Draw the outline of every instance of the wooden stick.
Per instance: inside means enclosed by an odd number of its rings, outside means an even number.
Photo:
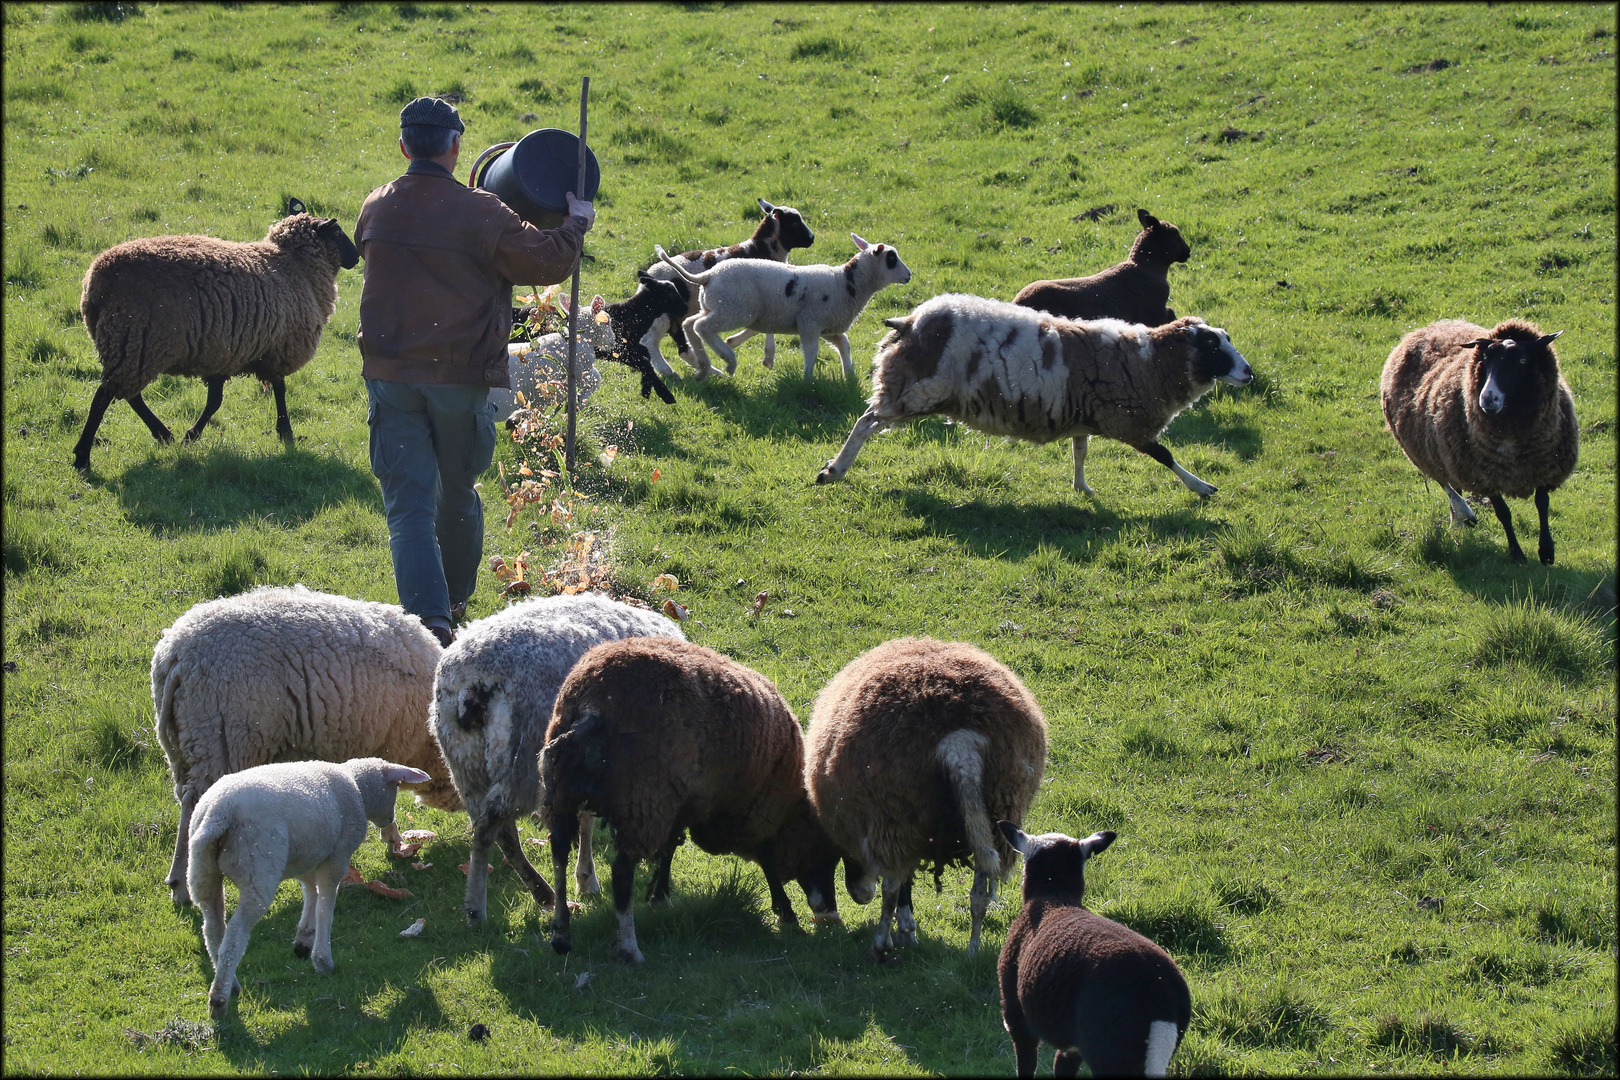
[[[575,443],[577,404],[576,389],[576,356],[581,258],[577,260],[573,271],[569,315],[569,334],[567,360],[567,425],[565,443],[565,459],[569,485],[573,485],[575,462]],[[577,183],[574,194],[577,199],[584,199],[587,169],[586,124],[589,77],[582,77]]]

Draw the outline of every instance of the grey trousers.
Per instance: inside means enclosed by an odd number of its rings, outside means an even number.
[[[471,597],[482,557],[483,509],[480,495],[472,486],[492,462],[497,433],[486,386],[400,383],[367,378],[370,466],[381,484],[399,601],[405,610],[422,618],[450,618],[450,609]]]

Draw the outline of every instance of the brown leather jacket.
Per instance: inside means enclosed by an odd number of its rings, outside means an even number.
[[[363,376],[383,381],[508,386],[507,342],[511,324],[512,285],[541,286],[558,282],[571,273],[586,229],[583,219],[569,216],[557,230],[540,230],[525,222],[491,192],[467,189],[447,170],[432,162],[413,161],[405,175],[370,192],[361,209],[353,237],[365,262],[359,334]]]

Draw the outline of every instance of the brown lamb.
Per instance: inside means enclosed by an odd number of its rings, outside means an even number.
[[[1170,289],[1167,276],[1172,264],[1189,260],[1190,250],[1174,224],[1159,220],[1145,209],[1136,211],[1142,228],[1125,261],[1087,277],[1035,281],[1021,289],[1013,302],[1068,319],[1118,318],[1123,321],[1155,326],[1175,321],[1177,315],[1167,306]]]
[[[636,941],[631,897],[635,866],[643,859],[656,861],[648,899],[668,898],[671,860],[689,828],[694,843],[711,854],[738,853],[758,863],[765,875],[774,911],[785,925],[797,922],[782,881],[797,879],[818,919],[837,915],[832,876],[839,856],[817,825],[806,798],[803,779],[803,740],[797,719],[768,678],[708,648],[680,640],[646,637],[599,644],[579,659],[560,690],[541,756],[542,816],[548,824],[557,883],[551,944],[561,954],[572,948],[564,872],[581,811],[595,813],[613,827],[617,850],[611,871],[619,929],[613,955],[636,964],[644,960]]]
[[[1487,498],[1506,532],[1510,558],[1525,562],[1504,497],[1534,497],[1539,517],[1539,560],[1548,566],[1554,562],[1554,545],[1548,524],[1549,494],[1569,477],[1577,464],[1579,430],[1570,389],[1561,375],[1552,342],[1561,332],[1543,336],[1533,322],[1510,318],[1492,330],[1461,320],[1441,320],[1407,334],[1390,354],[1381,377],[1381,401],[1386,422],[1401,449],[1418,470],[1441,485],[1450,502],[1452,521],[1474,526],[1477,518],[1460,493],[1468,490]]]
[[[823,828],[851,864],[850,891],[858,903],[870,900],[876,879],[882,878],[882,910],[871,956],[879,961],[894,959],[894,947],[915,941],[911,886],[917,866],[972,862],[970,954],[977,949],[983,917],[996,885],[1014,866],[1013,849],[991,827],[998,818],[1021,823],[1040,786],[1046,759],[1046,721],[1034,698],[1010,670],[973,644],[904,637],[886,642],[857,657],[832,679],[817,698],[810,726],[806,787]]]

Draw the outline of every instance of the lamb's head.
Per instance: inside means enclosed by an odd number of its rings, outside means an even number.
[[[1209,326],[1196,317],[1189,317],[1178,331],[1190,341],[1194,349],[1193,372],[1197,381],[1204,384],[1219,381],[1233,385],[1245,385],[1253,379],[1253,372],[1247,361],[1233,346],[1227,333],[1224,329]]]
[[[392,763],[379,757],[349,759],[342,766],[353,778],[360,791],[367,818],[382,829],[385,837],[396,843],[398,837],[395,822],[395,803],[400,783],[421,784],[429,782],[432,778],[427,772],[408,766]]]
[[[1174,224],[1159,219],[1145,209],[1139,208],[1137,212],[1142,231],[1135,240],[1130,252],[1130,260],[1138,264],[1155,263],[1166,265],[1187,261],[1190,257],[1190,249]]]
[[[799,211],[794,208],[776,206],[759,197],[758,204],[765,217],[755,235],[764,240],[774,240],[784,251],[812,247],[814,240],[814,233],[804,221]]]
[[[997,821],[997,828],[1009,844],[1024,856],[1023,897],[1025,903],[1038,896],[1063,899],[1076,904],[1082,902],[1084,891],[1084,863],[1092,856],[1106,849],[1117,838],[1113,831],[1100,831],[1081,841],[1059,832],[1031,836],[1009,821]]]
[[[590,345],[598,354],[606,356],[615,350],[615,339],[610,315],[606,311],[607,304],[602,295],[598,294],[593,297],[589,308],[582,311],[576,327],[580,343]],[[559,297],[561,310],[566,314],[569,306],[567,298]],[[566,332],[563,339],[566,343]]]
[[[307,213],[303,203],[295,198],[289,198],[287,215],[275,223],[267,233],[266,241],[284,249],[314,242],[319,244],[325,259],[345,269],[353,269],[359,262],[359,252],[337,219],[315,217]]]
[[[911,280],[911,271],[900,259],[895,247],[881,243],[873,245],[852,232],[851,236],[858,249],[858,254],[844,265],[845,274],[853,280],[858,276],[868,282],[874,291],[888,284],[905,284]]]
[[[795,880],[804,891],[814,919],[818,922],[841,922],[836,900],[835,873],[841,854],[821,826],[807,798],[800,798],[770,847],[779,878]]]
[[[1551,344],[1563,331],[1543,336],[1533,324],[1520,320],[1511,320],[1498,325],[1490,337],[1466,342],[1463,347],[1476,349],[1470,383],[1479,387],[1476,397],[1477,404],[1484,413],[1493,416],[1504,412],[1513,403],[1538,400],[1557,386],[1558,362]]]

